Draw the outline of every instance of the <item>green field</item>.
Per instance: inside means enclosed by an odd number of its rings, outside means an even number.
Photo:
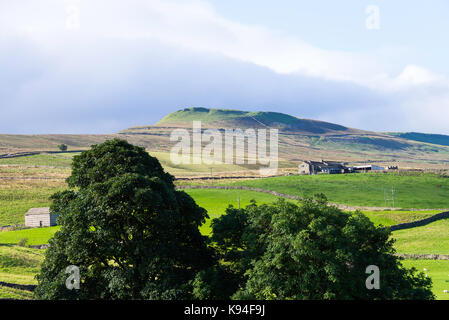
[[[409,208],[426,208],[449,207],[449,179],[432,174],[421,175],[376,174],[353,174],[347,175],[291,176],[251,180],[223,181],[219,184],[243,185],[276,191],[289,194],[302,196],[320,192],[326,193],[330,201],[349,205],[368,206],[385,206],[383,188],[395,186],[397,206]],[[19,166],[9,165],[0,167],[0,175],[6,177],[14,177],[14,180],[0,179],[0,225],[23,224],[24,215],[29,208],[48,206],[50,195],[67,187],[63,179],[69,174],[69,169],[34,167],[23,164]],[[23,239],[27,239],[27,245],[45,244],[60,227],[49,227],[0,232],[0,281],[22,284],[35,284],[34,276],[38,271],[45,250],[33,249],[16,245]],[[435,222],[422,227],[397,231],[392,234],[396,241],[395,247],[398,253],[422,253],[449,254],[449,219]],[[238,208],[240,196],[240,206],[245,207],[253,198],[258,204],[273,202],[278,197],[265,193],[243,190],[185,189],[187,193],[193,197],[197,204],[207,210],[210,218],[199,230],[206,235],[210,234],[210,220],[223,214],[229,203]],[[441,211],[435,210],[418,211],[404,210],[363,211],[376,225],[386,226],[423,219]],[[449,261],[404,260],[406,267],[415,266],[420,270],[427,268],[434,282],[434,291],[438,299],[448,299],[448,294],[443,293],[447,286],[446,277],[449,279]],[[23,299],[32,298],[29,292],[0,286],[0,298]],[[19,177],[46,177],[53,177],[61,180],[26,180]],[[191,168],[177,168],[188,172]],[[159,158],[167,155],[158,154]]]
[[[210,233],[211,231],[210,225],[211,219],[218,217],[224,213],[229,204],[231,204],[235,207],[238,207],[239,199],[240,196],[240,205],[243,207],[249,204],[252,199],[256,200],[257,203],[267,203],[275,201],[278,197],[267,194],[251,191],[246,191],[230,190],[226,191],[222,190],[190,189],[185,191],[193,197],[196,203],[207,210],[210,218],[200,229],[201,233],[206,235]],[[28,240],[27,244],[33,245],[49,243],[47,242],[60,227],[52,227],[25,229],[12,231],[6,231],[0,232],[0,244],[16,244],[22,239],[27,238]]]
[[[27,239],[27,245],[32,245],[47,244],[49,239],[53,237],[54,233],[60,229],[60,226],[56,226],[54,227],[49,227],[37,228],[25,229],[10,231],[6,231],[0,232],[0,244],[16,244],[23,239]]]
[[[0,244],[0,281],[4,282],[27,285],[32,284],[37,284],[35,276],[39,271],[44,258],[44,250],[33,249],[14,245],[10,245]],[[32,292],[1,286],[0,287],[0,299],[32,299]]]
[[[41,263],[43,262],[45,250],[34,249],[30,248],[22,247],[15,245],[10,245],[0,244],[0,281],[19,284],[36,284],[36,279],[33,277],[39,272]]]
[[[211,233],[210,223],[212,219],[216,218],[225,213],[226,208],[230,204],[237,208],[239,204],[239,196],[240,198],[240,206],[243,207],[248,205],[253,198],[258,204],[274,202],[278,197],[268,194],[253,191],[235,190],[225,190],[197,189],[188,189],[184,191],[192,197],[198,205],[206,209],[210,218],[200,229],[201,233],[205,235]]]
[[[449,293],[444,293],[444,290],[449,290],[449,261],[445,260],[403,260],[402,264],[407,268],[415,267],[418,271],[421,271],[428,275],[433,281],[433,288],[432,290],[435,295],[437,300],[449,300]],[[427,268],[427,271],[423,270]]]
[[[445,219],[434,222],[424,226],[409,229],[394,231],[393,236],[396,240],[395,249],[396,247],[398,253],[419,254],[449,254],[449,219]]]
[[[377,226],[389,226],[421,220],[427,218],[436,214],[442,212],[438,210],[418,211],[407,211],[395,210],[393,211],[361,211]]]
[[[66,185],[64,180],[23,180],[19,179],[11,180],[6,180],[0,179],[0,226],[9,225],[24,224],[24,215],[30,208],[37,207],[45,207],[49,206],[51,202],[49,198],[53,193],[64,189]]]
[[[320,175],[286,176],[240,181],[236,181],[229,183],[223,182],[220,184],[254,187],[299,196],[312,196],[317,193],[324,193],[331,202],[353,206],[386,207],[392,206],[392,202],[386,202],[385,198],[391,197],[391,189],[395,188],[395,208],[414,209],[432,209],[449,208],[449,178],[430,173],[426,174],[380,173],[354,173],[352,174]]]
[[[0,299],[5,299],[24,300],[28,300],[32,299],[33,295],[33,293],[28,291],[20,290],[17,289],[0,286]]]
[[[44,250],[40,250],[21,247],[14,245],[24,238],[28,239],[28,244],[42,244],[47,242],[60,227],[50,227],[0,232],[0,281],[24,284],[35,284],[34,276],[38,271],[38,267],[41,263]],[[449,237],[441,236],[449,233],[449,219],[435,222],[423,227],[397,231],[392,234],[397,239],[396,248],[399,253],[436,253],[445,254],[449,253]],[[251,199],[255,199],[258,203],[265,203],[275,201],[277,197],[269,194],[252,191],[232,190],[186,189],[187,193],[192,196],[199,205],[207,210],[211,219],[219,216],[224,213],[229,203],[238,208],[238,198],[242,207],[248,205]],[[429,261],[405,260],[404,265],[408,267],[416,266],[419,271],[426,266],[434,282],[434,291],[439,299],[449,298],[443,292],[447,285],[445,276],[446,272],[449,280],[449,261]],[[439,211],[418,212],[396,211],[381,211],[377,212],[364,212],[370,219],[377,224],[389,225],[416,220],[436,213]],[[0,298],[30,298],[30,294],[25,291],[0,287]],[[201,227],[201,233],[206,234],[210,233],[210,220]]]
[[[59,153],[57,154],[42,154],[26,156],[22,157],[10,158],[4,158],[0,159],[0,165],[4,164],[4,165],[8,164],[21,165],[34,165],[49,166],[66,167],[70,167],[74,153]]]

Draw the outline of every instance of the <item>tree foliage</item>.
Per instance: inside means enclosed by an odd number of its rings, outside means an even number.
[[[198,206],[189,195],[182,191],[176,191],[173,182],[173,177],[165,172],[156,158],[151,157],[143,148],[130,145],[124,140],[114,139],[93,147],[73,158],[72,175],[67,179],[70,189],[54,195],[51,211],[60,214],[58,222],[62,227],[50,242],[40,274],[35,294],[38,299],[187,299],[193,297],[193,281],[197,273],[214,265],[213,252],[207,247],[205,237],[201,235],[198,229],[208,216],[206,211]],[[65,271],[70,264],[79,267],[81,279],[80,290],[67,290],[65,283],[68,276]]]
[[[308,199],[298,205],[282,200],[274,204],[258,206],[254,203],[243,209],[229,208],[226,214],[213,221],[213,240],[218,251],[232,273],[240,279],[240,285],[236,287],[235,299],[411,299],[432,299],[431,280],[414,269],[405,269],[394,254],[393,242],[388,229],[376,228],[368,218],[360,213],[353,214],[345,213],[333,206],[329,206],[324,196],[319,196],[315,199]],[[380,289],[367,289],[365,282],[368,276],[365,269],[370,265],[377,265],[380,271]]]

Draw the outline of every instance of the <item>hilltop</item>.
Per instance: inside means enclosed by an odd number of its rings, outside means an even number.
[[[331,123],[317,120],[298,118],[287,114],[275,112],[254,112],[226,109],[211,109],[199,107],[192,107],[179,110],[169,114],[152,126],[143,126],[133,127],[122,131],[121,133],[143,131],[149,128],[160,127],[192,127],[192,121],[201,121],[204,127],[213,128],[276,128],[283,132],[294,132],[304,134],[318,135],[356,132],[354,130],[341,125]]]
[[[180,126],[191,125],[191,121],[200,121],[209,127],[222,128],[259,128],[270,127],[277,128],[281,131],[285,131],[298,132],[306,134],[326,134],[331,132],[335,133],[350,132],[349,128],[339,125],[322,121],[303,119],[277,112],[253,112],[225,109],[212,109],[197,107],[186,108],[169,114],[154,125],[157,126]]]

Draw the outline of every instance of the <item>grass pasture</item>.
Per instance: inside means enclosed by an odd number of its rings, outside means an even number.
[[[22,224],[24,223],[24,215],[30,208],[37,207],[45,207],[50,205],[50,196],[56,192],[62,190],[67,186],[64,180],[42,180],[38,179],[34,180],[28,179],[0,179],[0,226]]]
[[[221,184],[244,186],[265,189],[298,196],[312,196],[317,193],[324,193],[330,202],[353,206],[386,207],[390,207],[393,203],[384,201],[391,196],[391,189],[395,188],[395,208],[415,209],[434,209],[449,208],[449,178],[429,173],[425,174],[403,173],[362,173],[327,175],[284,176],[231,182],[230,183],[222,182]]]
[[[408,229],[395,231],[391,234],[396,240],[395,247],[398,253],[419,254],[449,254],[449,219],[436,221],[424,226]]]
[[[4,158],[0,159],[0,165],[32,165],[47,166],[66,167],[70,167],[74,153],[59,153],[55,154],[40,154],[20,157],[10,158]]]
[[[203,181],[199,183],[222,185],[240,185],[276,191],[292,195],[309,196],[320,192],[325,194],[331,202],[339,203],[351,206],[385,206],[384,189],[391,191],[392,186],[396,191],[396,207],[406,209],[400,210],[368,211],[363,212],[374,224],[386,226],[423,219],[440,212],[437,208],[449,208],[449,179],[435,174],[368,173],[364,174],[302,176],[286,176],[249,180],[239,180]],[[64,179],[71,173],[69,169],[71,158],[74,154],[43,155],[0,160],[0,189],[0,225],[24,224],[24,214],[32,207],[50,206],[49,196],[67,187]],[[34,277],[38,272],[45,251],[16,245],[23,239],[27,239],[27,245],[45,244],[60,227],[49,227],[0,232],[0,281],[22,284],[36,284]],[[449,254],[449,219],[434,222],[425,226],[392,232],[396,241],[395,247],[398,253],[423,254]],[[277,197],[266,193],[244,190],[187,189],[183,190],[194,198],[196,203],[207,210],[210,218],[200,229],[202,234],[207,235],[211,233],[210,222],[224,213],[229,204],[238,207],[240,197],[240,206],[245,207],[253,198],[258,204],[276,202]],[[449,294],[445,294],[442,290],[449,290],[449,261],[419,260],[404,260],[403,264],[407,267],[415,266],[419,270],[427,269],[434,282],[434,291],[438,299],[449,299]],[[196,168],[192,165],[176,167],[169,162],[169,153],[161,153],[152,154],[159,158],[164,167],[173,174],[186,175],[204,174],[205,167],[200,165]],[[0,298],[21,299],[30,299],[33,295],[29,292],[0,286]],[[248,171],[245,167],[231,165],[226,170],[211,166],[214,174],[219,170],[231,172]],[[434,210],[414,211],[406,208],[433,209]]]
[[[18,289],[1,286],[0,287],[0,299],[4,299],[25,300],[31,300],[33,297],[33,293],[29,291],[21,290]]]
[[[19,243],[23,239],[27,239],[27,245],[34,245],[47,244],[50,238],[53,237],[54,233],[60,229],[60,226],[53,227],[47,227],[37,228],[23,229],[11,231],[6,231],[0,232],[0,244],[15,244]]]
[[[35,249],[13,245],[0,244],[0,281],[19,284],[37,284],[35,276],[39,271],[44,258],[45,250]]]
[[[33,249],[14,245],[10,245],[0,244],[0,281],[4,282],[27,285],[33,284],[37,284],[35,276],[39,271],[44,258],[44,250]],[[18,289],[0,286],[0,299],[32,299],[33,295],[32,292]]]
[[[239,196],[240,198],[240,206],[243,207],[248,206],[253,198],[258,204],[274,202],[279,198],[269,194],[251,191],[241,190],[225,190],[203,189],[188,189],[183,190],[190,195],[200,207],[202,207],[206,209],[210,218],[204,225],[200,227],[201,234],[207,235],[211,233],[210,223],[212,219],[216,218],[225,213],[226,208],[231,204],[238,209]]]
[[[428,275],[433,281],[433,288],[432,290],[435,295],[437,300],[449,300],[449,293],[444,293],[444,290],[449,290],[449,261],[445,260],[403,260],[402,264],[407,268],[415,267],[418,271],[421,271]],[[428,269],[425,272],[424,269]]]
[[[368,217],[376,226],[389,226],[421,220],[432,216],[441,212],[442,211],[437,210],[419,211],[407,211],[395,210],[393,211],[362,211],[362,213]]]

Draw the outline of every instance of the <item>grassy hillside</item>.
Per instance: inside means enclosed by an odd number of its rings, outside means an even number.
[[[13,245],[0,244],[0,281],[19,284],[36,284],[36,280],[34,278],[35,274],[38,273],[41,264],[44,258],[44,250],[35,249]]]
[[[333,131],[349,131],[351,130],[343,126],[321,121],[302,119],[281,113],[273,112],[249,112],[236,110],[220,109],[196,108],[188,108],[171,113],[159,121],[155,126],[162,125],[176,124],[197,121],[201,121],[209,126],[237,128],[256,127],[274,127],[286,131],[292,131],[307,132],[313,134],[322,134]]]
[[[27,244],[39,244],[48,243],[48,241],[60,227],[50,227],[0,232],[0,281],[24,284],[35,284],[34,275],[38,273],[39,267],[42,262],[44,250],[40,250],[17,246],[17,243],[23,239],[28,239]],[[395,247],[399,253],[431,253],[448,254],[449,243],[446,236],[449,230],[449,220],[441,220],[422,227],[397,231],[392,234],[397,240]],[[206,209],[211,219],[222,215],[229,204],[238,207],[239,200],[242,207],[248,205],[253,198],[260,204],[274,201],[278,198],[269,194],[251,191],[231,190],[187,189],[186,192],[193,197],[197,204]],[[421,270],[425,267],[429,270],[429,276],[434,280],[434,291],[438,299],[445,299],[449,297],[443,293],[447,286],[446,278],[449,265],[449,261],[422,261],[406,260],[402,263],[408,267],[414,266]],[[380,211],[378,212],[363,212],[376,224],[389,225],[417,220],[433,215],[439,211],[412,212],[408,211]],[[25,291],[0,287],[0,298],[31,299],[31,294]],[[199,229],[204,235],[210,234],[210,219]]]
[[[421,271],[428,275],[432,280],[433,284],[433,288],[432,290],[435,295],[437,300],[449,300],[449,293],[445,293],[444,291],[449,289],[449,261],[439,260],[403,260],[402,264],[407,268],[415,267],[418,271]]]
[[[363,211],[363,214],[367,216],[376,226],[390,226],[405,223],[412,222],[420,220],[425,219],[434,215],[441,212],[440,210],[416,211],[404,211],[396,210],[394,211]]]
[[[14,245],[10,245],[0,244],[0,281],[4,282],[27,285],[33,284],[37,284],[35,276],[39,271],[44,258],[44,250],[33,249]],[[32,292],[23,290],[0,286],[0,299],[32,299],[33,295]]]
[[[2,286],[0,286],[0,299],[4,299],[25,300],[31,300],[33,297],[33,293],[28,291],[15,289]]]
[[[42,154],[11,158],[4,158],[0,159],[0,165],[7,165],[11,164],[18,165],[30,165],[51,166],[70,167],[72,161],[72,157],[77,153],[64,153],[62,154]]]
[[[385,202],[385,198],[391,198],[391,189],[395,188],[395,208],[403,208],[432,209],[449,208],[449,178],[433,174],[378,173],[356,173],[352,174],[297,176],[286,176],[251,180],[237,181],[229,183],[222,182],[223,185],[230,185],[254,187],[304,197],[323,192],[331,202],[354,206],[387,207],[393,206],[391,201]]]
[[[30,208],[37,207],[45,207],[49,206],[51,202],[49,198],[52,194],[65,188],[66,184],[64,180],[39,180],[17,179],[10,180],[8,179],[0,179],[0,226],[8,225],[23,224],[24,222],[24,215]]]
[[[399,230],[393,232],[393,236],[396,240],[395,246],[398,253],[421,254],[449,254],[449,218],[431,223],[427,225],[410,229]],[[449,268],[448,273],[449,275]]]
[[[413,132],[409,132],[401,133],[403,132],[400,132],[396,133],[388,133],[391,135],[397,137],[399,137],[404,139],[416,141],[429,143],[433,144],[449,146],[449,136],[447,135],[435,134],[429,134]]]
[[[432,145],[383,133],[372,132],[349,128],[336,124],[321,121],[298,118],[290,115],[273,112],[252,112],[236,110],[199,108],[186,108],[169,114],[154,125],[141,126],[129,128],[121,131],[119,134],[130,137],[139,137],[148,141],[158,139],[159,143],[155,151],[169,150],[174,144],[168,140],[174,127],[192,130],[192,120],[202,121],[202,128],[243,128],[279,128],[279,156],[283,160],[292,162],[300,160],[321,159],[343,161],[355,163],[370,160],[384,163],[384,165],[393,164],[398,164],[402,167],[440,167],[449,163],[449,147]]]

